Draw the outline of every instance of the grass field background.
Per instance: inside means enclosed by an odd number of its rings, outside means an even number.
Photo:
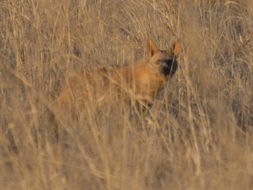
[[[43,190],[47,189],[58,190],[72,189],[103,190],[187,190],[223,190],[253,189],[253,0],[73,0],[0,0],[0,7],[0,187],[6,190]],[[118,104],[117,109],[110,107],[110,102],[101,112],[94,112],[91,104],[76,120],[69,124],[59,121],[53,124],[47,109],[60,92],[66,77],[99,65],[106,66],[117,66],[134,63],[146,55],[146,40],[152,38],[161,49],[169,48],[178,37],[183,44],[179,62],[180,66],[176,74],[157,98],[149,112],[140,115],[131,113],[128,106]],[[57,127],[58,134],[53,133]]]

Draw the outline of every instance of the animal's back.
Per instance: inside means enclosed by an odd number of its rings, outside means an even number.
[[[109,90],[111,86],[109,80],[111,74],[107,71],[104,71],[104,69],[95,69],[93,70],[80,73],[68,78],[66,81],[65,86],[57,99],[57,104],[61,105],[61,107],[66,108],[68,108],[72,106],[79,107],[81,107],[79,108],[86,106],[83,104],[90,104],[88,103],[99,104],[104,98],[106,88],[108,90],[107,94],[111,91]]]

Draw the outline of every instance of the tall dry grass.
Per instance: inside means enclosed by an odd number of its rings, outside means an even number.
[[[182,189],[192,190],[201,189],[229,189],[233,190],[244,189],[253,189],[253,61],[253,0],[158,0],[45,0],[0,0],[0,7],[0,157],[0,185],[2,189],[10,190],[17,189],[55,189],[123,190]],[[150,37],[163,49],[169,47],[173,40],[180,38],[184,45],[180,58],[180,67],[176,75],[157,99],[149,112],[138,115],[132,113],[129,107],[119,104],[117,109],[110,107],[110,103],[98,112],[94,112],[91,104],[78,118],[67,124],[58,120],[54,123],[47,108],[59,93],[66,77],[97,65],[121,65],[134,62],[145,55],[146,41]]]

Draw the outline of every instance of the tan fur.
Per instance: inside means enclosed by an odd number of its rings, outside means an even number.
[[[94,70],[81,73],[69,78],[66,83],[65,87],[56,101],[61,107],[68,107],[75,106],[78,110],[82,110],[86,105],[91,104],[96,106],[100,106],[105,102],[114,102],[120,98],[133,100],[143,104],[152,103],[157,93],[163,88],[166,83],[172,76],[161,73],[161,64],[157,63],[158,60],[171,58],[171,56],[178,56],[180,51],[180,42],[176,41],[170,50],[164,51],[159,50],[155,44],[150,40],[148,40],[148,57],[139,62],[118,68],[109,68],[105,71],[100,68],[95,68]]]

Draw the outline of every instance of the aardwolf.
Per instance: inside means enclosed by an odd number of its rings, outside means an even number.
[[[131,100],[133,106],[136,103],[146,106],[151,104],[159,91],[164,87],[166,83],[175,73],[178,67],[177,58],[180,52],[181,43],[178,39],[169,50],[159,50],[155,44],[149,39],[147,48],[148,52],[148,56],[142,60],[136,63],[116,68],[96,68],[89,72],[87,71],[70,77],[66,82],[66,86],[60,94],[55,103],[62,109],[68,108],[72,110],[72,108],[79,111],[83,110],[86,106],[91,105],[97,107],[109,102],[115,103],[119,100]]]

